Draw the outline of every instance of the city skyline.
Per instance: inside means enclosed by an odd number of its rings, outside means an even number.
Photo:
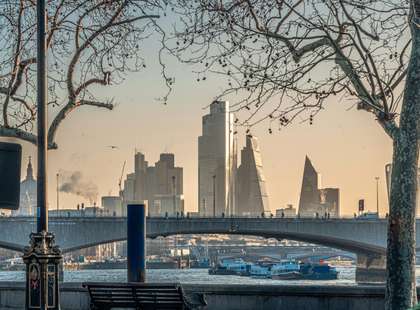
[[[299,193],[301,179],[301,175],[303,170],[301,166],[303,166],[301,163],[302,159],[297,160],[298,163],[295,168],[296,173],[299,177],[294,186],[297,190],[296,191],[296,195],[294,200],[285,200],[285,204],[278,204],[270,202],[271,211],[275,214],[275,209],[284,208],[288,203],[293,204],[297,208],[299,201]],[[386,201],[387,197],[386,196],[382,197],[381,188],[385,195],[386,194],[385,181],[385,175],[380,179],[383,181],[383,185],[380,189],[380,204],[381,214],[384,215],[385,214],[384,205],[388,202]],[[76,208],[76,203],[84,200],[79,197],[71,197],[75,204],[67,203],[65,197],[70,195],[61,192],[60,196],[63,197],[64,202],[62,206],[64,208]],[[55,209],[55,190],[50,190],[50,209]],[[196,211],[194,203],[191,203],[190,197],[189,199],[186,199],[186,211]],[[371,199],[369,205],[369,201],[367,209],[371,211],[375,211],[376,204],[376,200]],[[110,194],[110,190],[100,190],[100,196],[106,196]],[[262,151],[264,158],[269,157],[269,152],[265,150],[265,146],[262,146],[263,151]],[[344,206],[344,210],[343,214],[352,215],[351,211],[355,210],[355,206],[352,210],[346,212],[346,206]],[[54,189],[55,187],[55,179],[51,178],[50,187]],[[115,184],[113,194],[117,194],[117,183],[115,180]],[[326,169],[322,166],[322,171],[327,175],[328,168]],[[268,188],[274,187],[270,183],[270,179],[268,179]],[[196,173],[196,171],[188,171],[187,174],[192,174]],[[116,170],[119,170],[119,174],[121,171],[121,163]],[[333,185],[333,182],[324,182],[329,185]],[[262,140],[265,140],[266,136],[262,135]],[[371,191],[375,195],[373,185]],[[27,166],[23,165],[26,166],[21,169],[25,170]],[[384,167],[382,167],[381,171],[384,171]],[[194,196],[190,193],[189,197]],[[344,187],[344,193],[347,191]],[[367,196],[358,196],[364,198]],[[183,166],[182,162],[178,163]],[[129,170],[130,162],[127,169]],[[273,171],[269,171],[270,175]],[[22,173],[22,177],[26,174]],[[244,135],[246,133],[240,133]],[[179,153],[177,153],[177,154],[179,158]],[[287,180],[283,180],[284,183]],[[98,198],[98,204],[100,199]],[[267,163],[267,160],[264,161]],[[85,176],[88,178],[88,175]]]
[[[175,153],[181,166],[185,169],[184,178],[186,211],[196,211],[198,198],[197,191],[197,138],[201,131],[201,119],[208,104],[219,92],[220,82],[209,77],[205,83],[194,83],[194,74],[185,70],[183,66],[176,64],[175,69],[183,72],[186,78],[179,81],[168,106],[156,101],[156,94],[162,93],[162,86],[152,82],[160,79],[156,67],[149,66],[144,73],[132,74],[125,84],[101,88],[101,94],[105,97],[114,97],[119,104],[112,112],[86,108],[69,117],[58,133],[59,148],[49,152],[49,207],[54,210],[56,203],[56,173],[61,170],[82,171],[85,178],[94,181],[98,186],[100,196],[116,195],[123,162],[127,160],[126,172],[134,169],[130,161],[136,149],[147,151],[149,159],[157,159],[159,154],[165,151]],[[382,216],[387,212],[387,199],[384,166],[392,160],[392,143],[370,116],[352,107],[352,102],[338,103],[330,99],[326,101],[326,109],[319,114],[312,125],[300,124],[299,120],[287,128],[278,131],[276,127],[263,123],[251,128],[251,133],[258,136],[263,155],[271,210],[284,207],[288,204],[298,205],[301,177],[303,172],[302,161],[307,154],[316,162],[319,170],[325,173],[324,186],[334,185],[342,189],[341,198],[342,214],[354,214],[359,199],[365,198],[367,210],[376,211],[376,190],[375,175],[380,177],[379,205]],[[63,193],[60,200],[64,208],[75,208],[82,198]],[[36,148],[28,143],[19,141],[23,146],[23,157],[31,156],[36,165]],[[140,99],[136,97],[139,80],[144,84]],[[238,137],[246,135],[246,127],[239,127]],[[2,137],[0,141],[16,141]],[[273,130],[273,134],[268,134],[269,125]],[[116,145],[118,149],[110,149],[109,145]],[[244,145],[240,140],[238,149]],[[145,75],[149,76],[148,80],[143,79]],[[238,98],[232,98],[233,104]]]

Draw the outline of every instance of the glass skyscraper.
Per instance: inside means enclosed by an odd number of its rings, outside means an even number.
[[[235,196],[235,190],[236,160],[237,156],[236,147],[236,142],[233,135],[233,116],[229,109],[229,103],[226,101],[215,101],[210,106],[210,113],[202,117],[202,134],[198,139],[198,197],[199,213],[203,216],[219,216],[223,214],[227,215],[234,214]]]

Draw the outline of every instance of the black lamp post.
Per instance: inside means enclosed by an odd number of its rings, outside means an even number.
[[[62,259],[61,252],[58,247],[54,245],[54,235],[48,231],[47,179],[47,152],[48,148],[47,123],[47,76],[46,52],[47,48],[46,43],[46,13],[45,0],[37,0],[37,106],[38,162],[37,185],[37,232],[30,235],[30,246],[25,248],[23,259],[26,265],[26,309],[56,310],[60,309],[59,292],[59,265]]]

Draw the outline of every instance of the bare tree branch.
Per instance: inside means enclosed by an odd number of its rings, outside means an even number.
[[[324,102],[329,98],[336,97],[357,103],[358,108],[374,114],[380,125],[390,137],[394,137],[398,130],[398,116],[403,90],[399,86],[405,78],[411,44],[406,21],[408,6],[398,1],[361,0],[357,2],[341,0],[325,1],[320,0],[302,1],[279,0],[270,2],[255,0],[213,2],[209,1],[198,1],[192,4],[185,0],[175,0],[172,9],[181,17],[172,37],[166,40],[166,46],[169,52],[183,62],[193,66],[200,82],[206,75],[215,73],[225,76],[227,87],[217,99],[230,96],[242,98],[233,107],[244,120],[237,123],[248,127],[267,119],[270,126],[276,121],[279,127],[288,126],[294,118],[312,123],[316,114],[323,109]]]
[[[145,66],[145,61],[141,55],[143,42],[156,31],[158,24],[154,20],[159,18],[166,5],[166,0],[100,0],[96,1],[86,0],[50,0],[48,6],[48,24],[47,45],[49,54],[48,83],[49,104],[56,113],[53,117],[49,131],[49,143],[51,148],[56,148],[55,137],[61,123],[73,111],[83,106],[89,106],[113,110],[112,100],[95,95],[97,87],[121,83],[127,73],[141,71]],[[37,143],[33,131],[36,118],[36,68],[35,11],[36,1],[20,0],[5,0],[0,2],[0,47],[0,107],[2,115],[0,122],[1,130],[0,135],[12,136],[33,143]],[[163,81],[167,83],[166,76]]]

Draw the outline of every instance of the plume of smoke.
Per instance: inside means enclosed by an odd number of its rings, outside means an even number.
[[[79,171],[72,172],[66,171],[60,171],[60,185],[59,190],[62,192],[74,194],[88,199],[91,203],[95,202],[98,196],[98,188],[96,184],[90,181],[83,180],[83,174]]]

